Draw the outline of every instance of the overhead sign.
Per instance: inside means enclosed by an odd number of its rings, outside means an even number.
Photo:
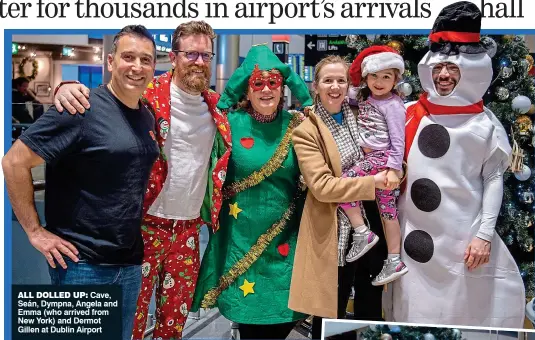
[[[74,48],[70,47],[63,47],[62,51],[62,55],[64,56],[73,57],[75,55],[74,50]]]
[[[288,59],[288,54],[289,44],[285,42],[273,42],[273,52],[283,63],[287,63]]]
[[[304,66],[304,77],[303,77],[305,82],[313,82],[315,73],[314,72],[314,67],[312,66]]]
[[[310,66],[314,66],[323,58],[329,55],[339,55],[343,57],[353,52],[347,45],[346,40],[346,35],[305,35],[305,65]]]
[[[287,63],[293,71],[299,75],[300,77],[304,79],[304,54],[289,54]]]
[[[172,35],[162,34],[153,34],[153,37],[155,41],[156,46],[156,50],[162,52],[170,52],[172,49]]]

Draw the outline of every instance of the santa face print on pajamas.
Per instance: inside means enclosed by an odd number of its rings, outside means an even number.
[[[200,218],[187,221],[177,221],[146,215],[143,220],[142,231],[144,243],[144,258],[142,266],[142,286],[138,299],[133,332],[133,340],[143,339],[149,305],[154,288],[156,285],[156,323],[153,337],[165,339],[181,339],[182,331],[188,315],[199,270],[199,231],[203,223]]]
[[[422,85],[428,94],[427,99],[433,110],[444,110],[423,117],[419,124],[407,158],[408,163],[406,192],[399,199],[400,221],[402,236],[402,259],[410,269],[409,273],[394,283],[393,300],[394,321],[403,322],[522,328],[524,316],[524,287],[517,265],[500,237],[495,233],[491,243],[490,262],[472,271],[468,270],[464,260],[465,249],[476,235],[482,223],[483,183],[483,172],[493,167],[505,170],[510,149],[505,132],[501,125],[490,111],[486,109],[479,113],[462,112],[463,108],[479,102],[490,84],[492,73],[491,59],[485,54],[470,54],[446,55],[430,52],[420,61],[419,72]],[[453,62],[459,66],[461,77],[454,90],[447,96],[441,96],[436,92],[431,73],[433,66],[444,62]]]

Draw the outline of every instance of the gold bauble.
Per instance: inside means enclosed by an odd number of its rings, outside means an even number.
[[[404,51],[404,45],[400,41],[394,40],[390,40],[386,45],[394,49],[401,55],[403,55]]]
[[[531,104],[529,111],[528,110],[527,114],[534,114],[535,112],[535,104]]]
[[[519,115],[516,120],[515,123],[519,135],[527,136],[530,132],[532,127],[532,122],[530,117],[526,115]]]
[[[534,59],[529,53],[525,58],[528,62],[530,66],[529,65],[528,71],[533,67],[534,63]]]
[[[381,335],[380,339],[383,340],[392,340],[392,336],[390,334],[386,333],[385,333]]]
[[[505,42],[509,42],[513,40],[514,39],[514,35],[505,35],[504,34],[503,39]]]

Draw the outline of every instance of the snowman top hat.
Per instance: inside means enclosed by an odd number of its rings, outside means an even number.
[[[466,1],[460,1],[444,7],[439,14],[436,19],[429,37],[431,51],[443,54],[452,55],[461,53],[476,54],[486,52],[487,48],[480,41],[480,34],[482,14],[478,7],[473,3]]]

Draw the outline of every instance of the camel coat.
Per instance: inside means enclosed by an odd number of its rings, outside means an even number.
[[[342,174],[340,154],[334,139],[328,128],[317,114],[311,113],[309,117],[294,130],[292,139],[299,163],[300,170],[308,187],[308,191],[301,221],[295,255],[289,299],[289,309],[312,315],[333,318],[337,318],[338,288],[338,260],[337,256],[338,239],[337,208],[339,202],[346,202],[375,199],[375,182],[373,176],[369,176],[358,178],[341,178]]]

